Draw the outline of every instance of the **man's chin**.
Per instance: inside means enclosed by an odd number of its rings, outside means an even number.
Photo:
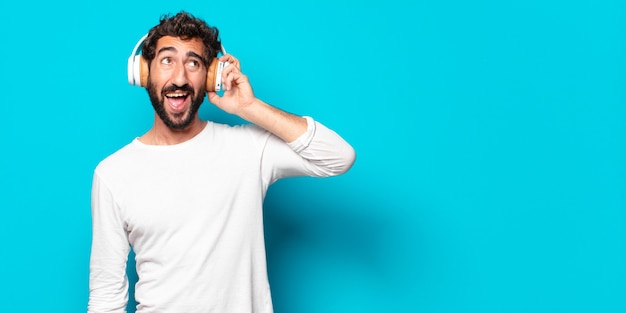
[[[184,130],[190,126],[193,119],[189,117],[191,113],[188,111],[178,113],[166,113],[167,115],[164,120],[163,116],[161,118],[168,128],[176,131],[180,131]]]

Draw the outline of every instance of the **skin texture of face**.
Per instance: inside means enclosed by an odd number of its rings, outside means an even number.
[[[148,93],[156,113],[165,125],[171,130],[178,131],[187,129],[194,120],[205,96],[205,86],[207,70],[202,59],[205,47],[200,39],[196,38],[188,40],[183,40],[177,37],[165,36],[157,40],[156,57],[151,61],[148,83]]]

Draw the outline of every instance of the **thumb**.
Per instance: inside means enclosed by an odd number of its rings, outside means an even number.
[[[221,99],[219,95],[215,92],[208,92],[208,96],[207,96],[209,101],[215,105],[218,105],[220,103],[220,99]]]

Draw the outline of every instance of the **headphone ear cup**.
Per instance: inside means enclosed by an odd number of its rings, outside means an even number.
[[[206,87],[206,91],[209,92],[215,92],[216,90],[215,85],[216,87],[216,80],[219,79],[221,82],[221,78],[217,77],[218,67],[218,62],[219,64],[218,58],[213,58],[210,63],[207,72]]]
[[[128,65],[128,80],[130,85],[146,87],[147,85],[148,70],[147,61],[140,55],[129,56]]]
[[[148,78],[149,72],[147,60],[141,55],[139,55],[135,57],[139,58],[138,59],[137,65],[138,69],[138,85],[142,87],[147,87],[148,83]]]
[[[149,34],[145,34],[136,44],[131,54],[128,59],[127,69],[128,81],[130,85],[137,86],[147,86],[148,74],[148,65],[146,60],[140,55],[137,53],[140,51],[141,45],[145,40]]]

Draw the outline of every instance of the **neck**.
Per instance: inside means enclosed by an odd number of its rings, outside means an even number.
[[[151,129],[139,138],[142,143],[150,145],[172,145],[182,143],[191,139],[201,132],[204,128],[206,124],[206,121],[202,121],[197,116],[187,128],[180,130],[174,130],[165,125],[159,117],[155,115],[155,121]]]

